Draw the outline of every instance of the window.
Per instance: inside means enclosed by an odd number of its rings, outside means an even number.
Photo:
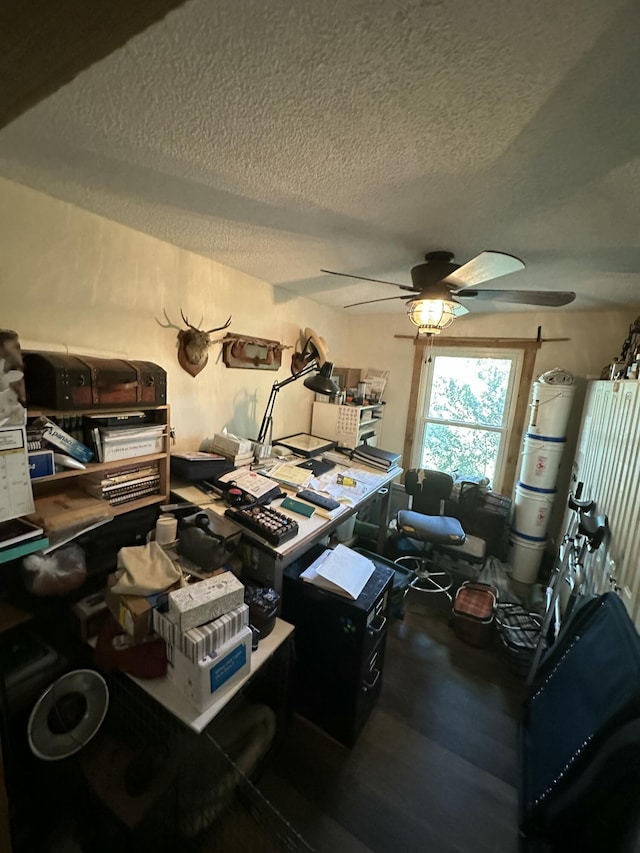
[[[513,419],[522,364],[522,352],[517,350],[447,349],[443,347],[433,352],[432,359],[423,365],[417,412],[413,466],[438,469],[460,477],[487,477],[496,492],[502,488],[508,444],[508,435]]]

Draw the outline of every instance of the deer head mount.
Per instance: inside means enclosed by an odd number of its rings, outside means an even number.
[[[188,319],[181,309],[181,317],[187,328],[183,329],[172,323],[165,309],[162,310],[168,323],[164,324],[155,319],[162,328],[174,328],[178,330],[178,360],[181,367],[194,378],[206,366],[208,359],[208,349],[214,342],[209,337],[213,332],[225,329],[230,325],[231,315],[224,325],[210,329],[206,331],[189,323]],[[199,326],[202,326],[203,318],[202,317]]]

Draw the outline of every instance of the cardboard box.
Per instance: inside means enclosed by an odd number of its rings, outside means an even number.
[[[113,593],[111,589],[117,581],[116,575],[112,574],[108,576],[108,587],[105,594],[105,598],[108,608],[125,632],[131,636],[138,642],[143,640],[151,634],[153,630],[152,614],[159,595],[165,594],[159,593],[145,597],[143,596],[120,594]]]
[[[244,586],[230,571],[174,591],[169,594],[169,613],[173,621],[177,624],[183,632],[210,622],[244,603]]]
[[[215,652],[221,647],[234,639],[243,628],[249,626],[249,608],[245,603],[233,610],[202,626],[183,632],[169,614],[163,613],[156,609],[153,610],[153,628],[168,644],[177,648],[192,662],[196,662]]]
[[[145,597],[130,595],[120,595],[111,591],[111,587],[117,582],[115,575],[108,575],[108,588],[105,595],[105,600],[110,611],[123,630],[137,641],[142,641],[152,632],[152,605]]]
[[[250,673],[252,630],[245,626],[234,639],[222,647],[215,653],[197,662],[191,661],[175,647],[167,646],[168,669],[167,674],[179,690],[198,710],[203,711],[218,697]]]

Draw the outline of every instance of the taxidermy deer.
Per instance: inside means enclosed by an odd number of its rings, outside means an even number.
[[[167,324],[163,324],[156,320],[161,327],[178,329],[178,360],[181,367],[194,378],[206,365],[208,360],[208,349],[214,342],[209,337],[213,332],[225,329],[230,325],[231,315],[224,325],[207,330],[203,330],[190,324],[181,309],[181,316],[187,328],[183,329],[171,322],[165,309],[163,309]],[[199,324],[202,325],[202,318]]]

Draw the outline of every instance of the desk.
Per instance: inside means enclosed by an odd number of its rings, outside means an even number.
[[[282,571],[315,544],[327,536],[366,505],[383,489],[390,486],[394,479],[402,473],[402,469],[396,468],[390,473],[377,471],[369,467],[356,465],[351,462],[345,468],[360,470],[368,476],[369,484],[367,492],[351,505],[345,505],[344,510],[333,519],[327,519],[316,514],[307,519],[300,515],[288,512],[280,507],[281,499],[273,502],[272,506],[295,519],[300,527],[298,535],[277,547],[268,543],[252,531],[243,528],[243,539],[253,546],[250,560],[245,560],[248,576],[275,589],[282,594]],[[226,506],[223,502],[208,497],[194,486],[173,484],[171,491],[175,497],[223,515]],[[391,493],[388,487],[381,508],[380,527],[378,537],[378,552],[383,553],[386,536]]]
[[[169,678],[149,679],[139,679],[132,676],[127,676],[168,711],[196,733],[201,733],[205,728],[268,660],[274,655],[277,650],[292,634],[295,627],[277,617],[275,626],[269,635],[259,642],[258,648],[251,656],[251,672],[230,688],[223,691],[221,696],[203,711],[198,711],[184,696]]]

